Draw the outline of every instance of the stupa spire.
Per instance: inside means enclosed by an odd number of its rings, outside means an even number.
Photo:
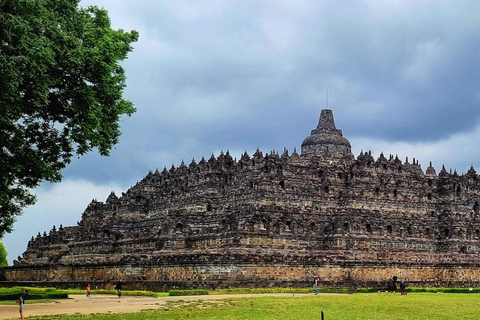
[[[322,109],[321,112],[318,124],[316,130],[325,131],[336,131],[336,128],[332,110],[326,109]]]

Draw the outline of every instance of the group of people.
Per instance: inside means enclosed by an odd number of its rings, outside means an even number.
[[[120,279],[115,286],[115,288],[114,288],[117,292],[117,294],[119,298],[121,297],[122,283],[122,279]],[[90,296],[90,292],[91,288],[90,284],[87,284],[86,290],[87,292],[87,298],[91,297]]]
[[[388,281],[386,292],[387,293],[391,292],[391,293],[395,294],[397,290],[397,284],[398,278],[397,276],[393,276],[391,280]],[[405,281],[401,281],[399,284],[401,295],[407,295],[406,287],[406,283]],[[380,292],[380,290],[377,291]]]
[[[19,309],[20,319],[24,320],[24,316],[23,312],[25,301],[28,296],[28,291],[24,289],[19,297],[18,301],[19,305]],[[119,298],[121,297],[122,284],[122,280],[120,279],[117,283],[115,287],[115,289]],[[87,294],[87,298],[90,298],[91,292],[91,288],[90,284],[87,284],[86,289]]]
[[[397,290],[397,285],[398,277],[394,276],[388,283],[387,287],[386,292],[391,292],[395,294]],[[19,299],[20,313],[21,319],[23,320],[24,318],[23,314],[23,310],[25,299],[28,294],[27,290],[23,290],[23,292]],[[314,275],[313,284],[314,293],[316,296],[319,292],[318,288],[320,279],[317,275]],[[121,293],[122,287],[122,281],[121,279],[116,283],[115,289],[119,298],[121,297],[122,291]],[[406,288],[406,284],[403,280],[400,285],[400,291],[402,295],[407,295]],[[91,287],[88,283],[86,288],[87,294],[88,299],[90,296]]]

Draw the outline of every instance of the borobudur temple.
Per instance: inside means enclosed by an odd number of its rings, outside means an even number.
[[[479,216],[480,180],[472,165],[466,174],[447,172],[444,167],[437,174],[431,163],[424,173],[416,159],[402,161],[397,157],[380,155],[375,159],[369,151],[354,157],[350,143],[336,127],[331,110],[321,110],[318,126],[302,141],[301,154],[286,151],[263,153],[258,149],[251,156],[245,152],[237,161],[228,152],[161,171],[150,172],[139,182],[119,197],[112,192],[104,202],[92,201],[85,210],[77,226],[55,228],[30,240],[26,252],[10,267],[4,268],[4,277],[10,281],[36,281],[67,282],[71,281],[106,282],[121,278],[137,287],[145,287],[153,283],[161,287],[291,286],[306,285],[314,274],[318,274],[323,284],[330,286],[371,285],[396,276],[412,285],[431,286],[474,286],[480,278],[480,220]]]

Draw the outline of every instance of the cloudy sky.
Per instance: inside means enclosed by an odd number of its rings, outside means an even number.
[[[480,172],[480,150],[477,146],[480,136],[480,18],[480,0],[437,1],[402,0],[328,1],[312,0],[280,1],[177,0],[173,1],[83,0],[81,6],[97,5],[108,10],[114,29],[138,30],[140,38],[124,64],[128,78],[124,96],[133,102],[138,110],[132,117],[123,119],[121,140],[108,159],[93,153],[74,161],[64,172],[63,183],[45,184],[35,190],[39,203],[27,209],[14,226],[15,231],[3,238],[11,261],[23,253],[30,238],[40,232],[49,231],[53,225],[74,226],[92,198],[103,202],[112,190],[118,195],[143,178],[149,171],[196,160],[228,150],[235,157],[246,151],[251,155],[258,147],[264,152],[296,148],[317,124],[320,110],[326,106],[326,93],[328,89],[328,108],[333,110],[337,126],[350,141],[355,155],[370,149],[375,158],[382,152],[419,160],[424,170],[431,160],[438,171],[443,166],[465,172],[473,165]]]

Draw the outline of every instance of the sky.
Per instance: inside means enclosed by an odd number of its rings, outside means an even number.
[[[74,226],[91,200],[105,201],[112,190],[119,196],[151,171],[200,160],[227,151],[238,158],[245,151],[251,155],[258,148],[264,152],[300,149],[301,142],[316,127],[321,109],[333,109],[336,125],[351,143],[354,155],[370,150],[376,159],[380,153],[398,155],[401,160],[416,158],[424,170],[432,163],[438,172],[443,166],[463,174],[473,165],[480,173],[480,107],[480,18],[480,1],[472,0],[443,1],[411,0],[354,1],[290,0],[269,1],[255,0],[178,0],[172,1],[82,0],[80,6],[96,5],[108,10],[113,29],[138,30],[140,37],[133,50],[122,64],[128,77],[124,97],[134,103],[138,111],[130,117],[122,118],[120,141],[106,158],[94,152],[73,161],[63,172],[63,182],[54,184],[45,183],[33,191],[38,197],[37,204],[27,208],[14,225],[14,231],[3,238],[10,263],[25,251],[30,238],[60,225]]]

